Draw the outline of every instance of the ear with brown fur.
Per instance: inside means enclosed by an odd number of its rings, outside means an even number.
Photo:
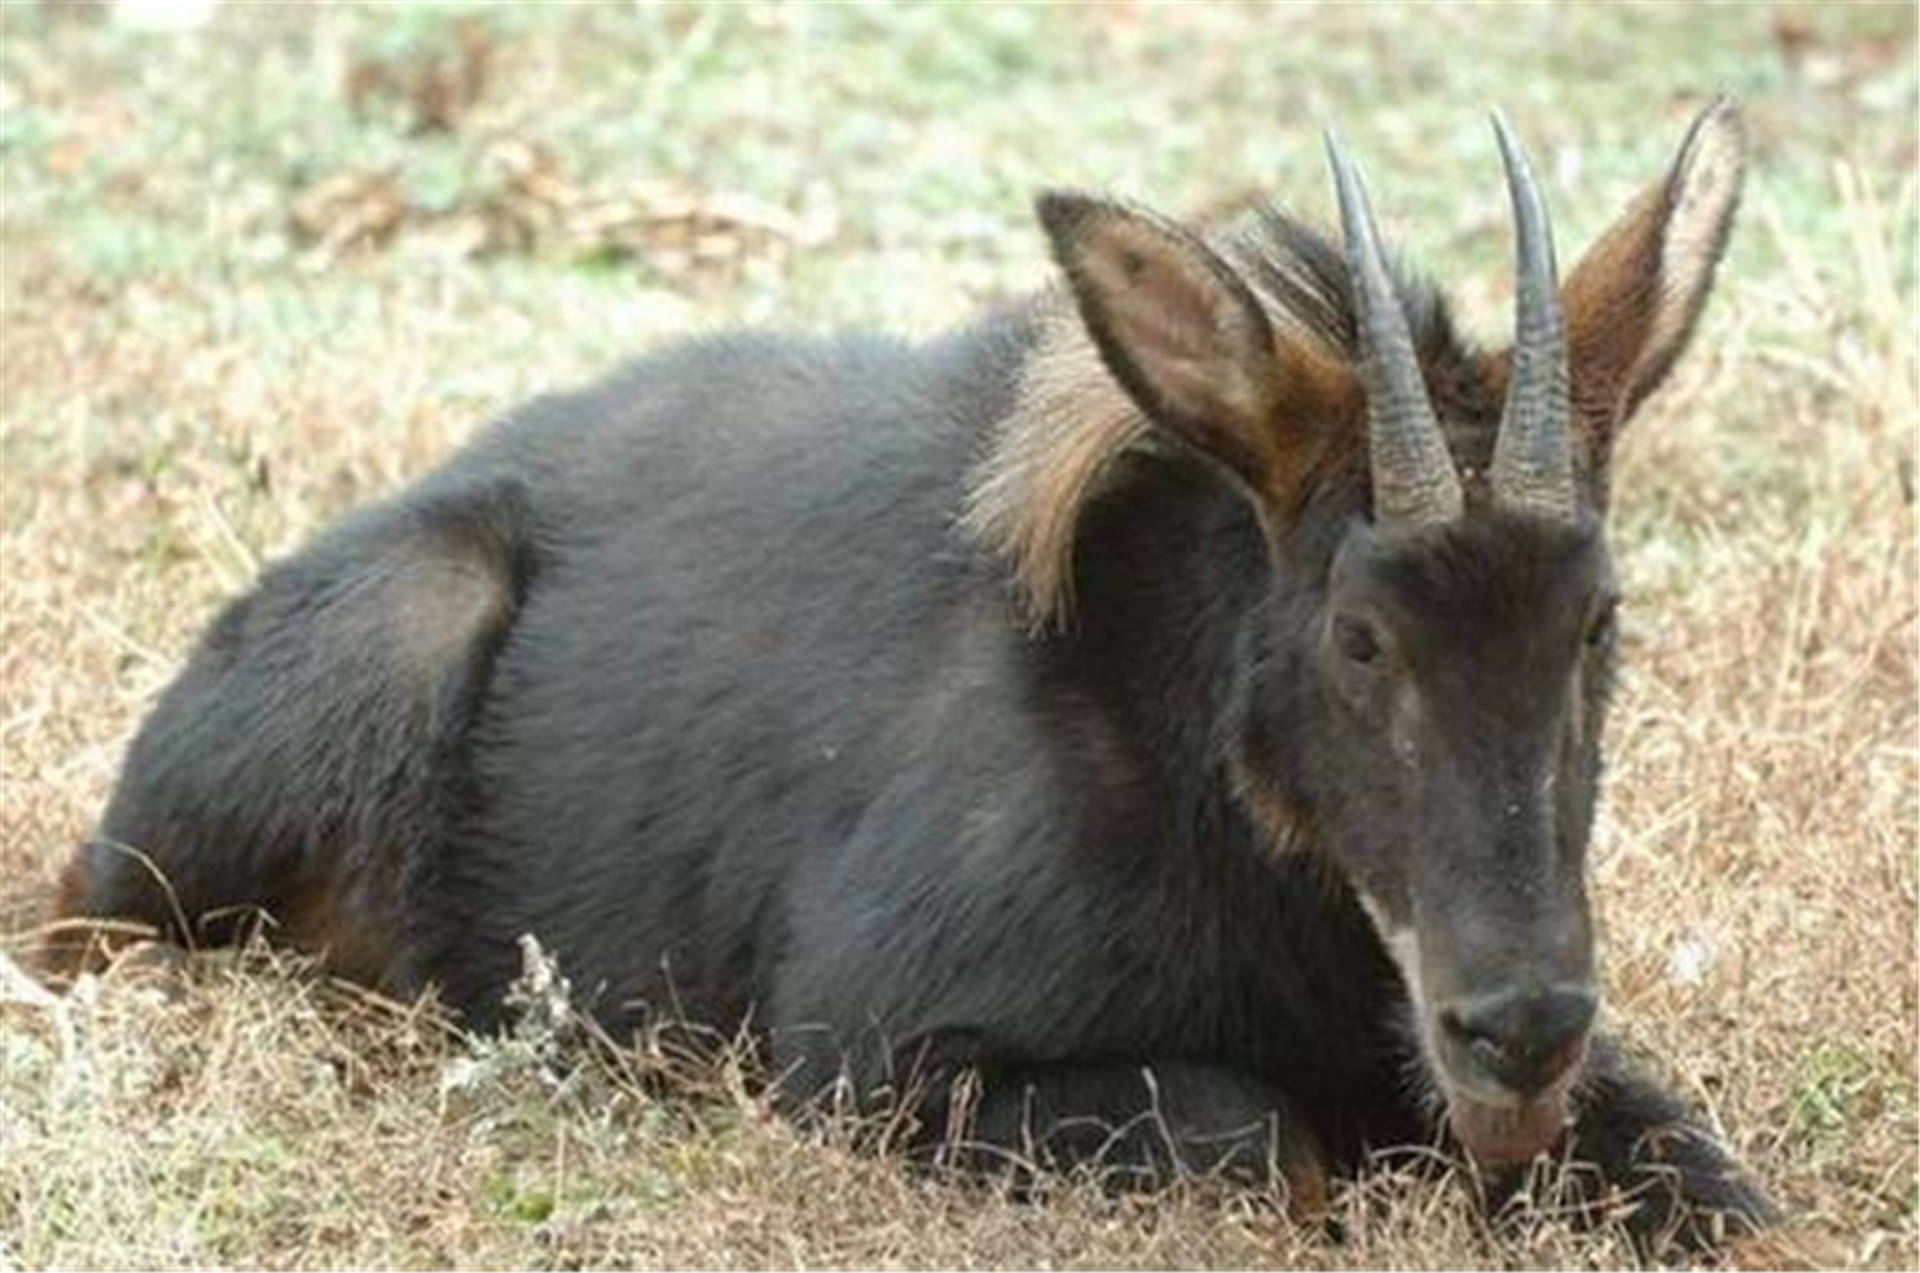
[[[1057,192],[1041,196],[1037,211],[1071,287],[1083,324],[1106,367],[1153,425],[1221,465],[1249,491],[1264,518],[1284,517],[1291,511],[1325,412],[1325,375],[1292,340],[1280,344],[1260,302],[1233,269],[1193,233],[1150,212],[1089,196]]]
[[[1569,364],[1576,426],[1584,438],[1590,469],[1603,486],[1613,438],[1648,394],[1663,381],[1690,339],[1727,243],[1740,196],[1744,169],[1745,135],[1737,102],[1722,96],[1695,120],[1666,178],[1643,192],[1608,232],[1586,254],[1561,289],[1570,339]]]

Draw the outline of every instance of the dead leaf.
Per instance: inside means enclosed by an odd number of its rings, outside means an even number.
[[[398,231],[407,211],[392,168],[375,172],[342,174],[319,182],[293,197],[289,217],[296,237],[311,248],[310,262],[323,265],[349,250],[384,244]]]
[[[384,245],[398,237],[433,254],[463,258],[502,254],[546,255],[572,260],[635,260],[669,277],[732,276],[749,260],[782,259],[799,246],[814,247],[831,236],[838,220],[829,205],[816,200],[805,218],[746,195],[702,191],[680,182],[641,183],[606,193],[589,189],[572,179],[550,147],[526,139],[511,137],[491,140],[472,163],[472,176],[454,206],[428,209],[404,200],[397,170],[339,175],[311,186],[293,198],[289,214],[296,236],[311,248],[308,263],[321,267],[346,251]]]

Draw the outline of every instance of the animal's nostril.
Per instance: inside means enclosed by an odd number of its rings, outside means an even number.
[[[1446,1009],[1441,1014],[1442,1024],[1447,1031],[1468,1053],[1474,1062],[1490,1073],[1501,1076],[1513,1065],[1516,1040],[1491,1019],[1491,1014],[1465,1013],[1457,1009]]]
[[[1512,1065],[1512,1058],[1507,1048],[1495,1040],[1487,1037],[1473,1037],[1469,1044],[1469,1050],[1474,1060],[1488,1071],[1497,1074],[1503,1072]]]
[[[1569,986],[1544,990],[1509,993],[1458,1002],[1441,1009],[1440,1021],[1444,1031],[1484,1076],[1528,1096],[1558,1080],[1579,1057],[1581,1044],[1597,1012],[1597,996],[1585,987]]]

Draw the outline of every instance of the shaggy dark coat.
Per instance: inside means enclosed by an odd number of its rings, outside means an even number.
[[[1313,231],[1269,211],[1200,239],[1169,228],[1162,315],[1195,297],[1270,328],[1293,445],[1271,490],[1247,477],[1254,433],[1189,429],[1111,291],[1096,225],[1056,202],[1048,226],[1073,283],[932,343],[725,336],[638,361],[599,386],[525,406],[403,494],[356,514],[278,566],[223,612],[135,740],[98,834],[67,871],[63,913],[141,919],[193,944],[230,940],[258,915],[342,973],[402,995],[433,986],[476,1029],[496,1023],[528,933],[552,953],[581,1003],[613,1029],[669,1021],[760,1038],[786,1100],[802,1108],[841,1078],[860,1102],[910,1099],[927,1143],[1138,1171],[1277,1169],[1306,1198],[1375,1150],[1433,1143],[1439,1126],[1401,951],[1413,875],[1384,856],[1420,838],[1421,815],[1387,779],[1361,722],[1335,728],[1347,682],[1402,644],[1428,703],[1491,772],[1543,729],[1563,789],[1543,816],[1578,892],[1612,658],[1610,582],[1599,528],[1612,435],[1685,344],[1733,213],[1720,147],[1737,144],[1737,117],[1725,106],[1565,286],[1590,527],[1549,532],[1487,505],[1483,487],[1509,364],[1458,339],[1437,294],[1406,278],[1398,285],[1429,393],[1468,492],[1466,521],[1365,563],[1414,618],[1382,634],[1327,610],[1372,511],[1353,298],[1342,252]],[[1768,1214],[1675,1099],[1629,1073],[1602,1037],[1586,1051],[1567,1155],[1641,1200],[1628,1224],[1646,1246],[1703,1246]],[[1463,832],[1451,874],[1491,898],[1505,867]],[[1096,205],[1120,225],[1159,225],[1116,205]],[[1492,778],[1455,792],[1466,819]]]

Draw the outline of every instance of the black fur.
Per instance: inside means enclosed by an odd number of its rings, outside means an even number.
[[[221,617],[137,738],[95,844],[82,851],[74,913],[144,918],[192,941],[232,936],[201,916],[296,910],[350,972],[402,993],[434,984],[476,1029],[497,1022],[522,933],[537,935],[593,1012],[615,1029],[662,1019],[761,1035],[788,1100],[802,1107],[844,1074],[861,1100],[913,1090],[929,1142],[963,1116],[977,1143],[1064,1162],[1094,1158],[1159,1175],[1182,1167],[1351,1171],[1369,1151],[1431,1142],[1437,1133],[1406,1028],[1409,992],[1352,890],[1323,837],[1339,800],[1371,801],[1366,756],[1316,732],[1319,619],[1336,553],[1368,506],[1364,483],[1331,482],[1272,556],[1243,494],[1184,452],[1129,455],[1084,514],[1076,552],[1077,622],[1037,636],[1019,613],[1003,566],[956,526],[966,481],[1016,400],[1042,311],[1020,307],[932,345],[727,337],[642,360],[596,388],[532,403],[398,499],[353,518],[266,576]],[[1593,584],[1587,541],[1543,543],[1495,520],[1462,530],[1404,586],[1442,592],[1434,651],[1455,649],[1469,682],[1534,623],[1541,597]],[[1660,1195],[1632,1224],[1651,1243],[1679,1201],[1756,1221],[1767,1208],[1709,1144],[1663,1175],[1641,1137],[1682,1117],[1673,1100],[1616,1069],[1609,1054],[1573,1134],[1608,1182]],[[1430,291],[1408,287],[1408,308],[1459,455],[1483,465],[1497,408]],[[1246,242],[1294,268],[1255,280],[1344,348],[1352,320],[1336,252],[1309,232],[1270,216]],[[1258,762],[1301,815],[1301,846],[1280,854],[1247,808],[1233,772],[1243,754]],[[1447,691],[1479,700],[1487,764],[1502,764],[1512,710],[1482,680]],[[1598,750],[1581,761],[1567,837],[1583,846]]]

